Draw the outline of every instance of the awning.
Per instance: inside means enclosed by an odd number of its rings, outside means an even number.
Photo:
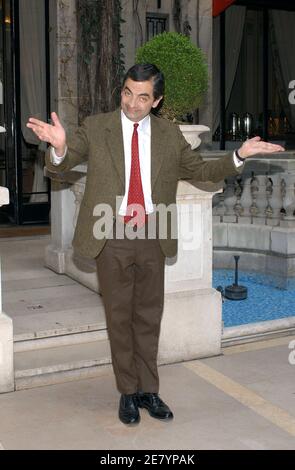
[[[236,1],[234,0],[213,0],[213,15],[214,17],[219,15],[221,13]]]

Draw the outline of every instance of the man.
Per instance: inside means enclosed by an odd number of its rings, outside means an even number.
[[[204,162],[198,153],[192,151],[175,124],[154,116],[151,111],[159,106],[164,94],[164,76],[153,64],[134,65],[126,74],[122,88],[120,109],[114,112],[88,117],[80,128],[68,138],[56,114],[52,113],[52,125],[30,117],[28,125],[41,140],[48,142],[51,146],[51,152],[46,158],[46,166],[53,171],[65,171],[88,159],[87,181],[72,246],[81,254],[96,259],[100,287],[104,302],[114,370],[118,389],[121,394],[119,409],[119,419],[125,424],[136,424],[140,421],[139,407],[145,407],[151,416],[158,419],[169,420],[174,416],[172,412],[159,396],[159,382],[157,366],[158,343],[164,296],[164,276],[165,256],[175,256],[178,242],[172,238],[169,229],[166,239],[130,238],[126,236],[109,239],[95,235],[94,225],[97,218],[94,209],[98,204],[108,204],[115,214],[116,196],[123,196],[115,219],[142,232],[147,227],[157,204],[169,205],[176,202],[177,180],[184,179],[196,185],[201,181],[209,187],[210,182],[217,184],[226,177],[240,173],[245,159],[258,153],[270,153],[284,150],[281,146],[263,142],[258,136],[245,142],[237,152],[229,154],[216,161]],[[144,217],[138,217],[139,210],[131,211],[135,207],[143,208]]]

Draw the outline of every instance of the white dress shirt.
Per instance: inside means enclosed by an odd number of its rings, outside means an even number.
[[[150,115],[147,115],[145,118],[138,122],[139,125],[137,129],[138,133],[139,155],[141,176],[146,212],[148,214],[153,212],[153,205],[151,197],[151,130]],[[124,149],[125,167],[125,192],[119,211],[119,215],[125,215],[127,206],[130,177],[131,165],[131,143],[134,126],[134,122],[128,119],[125,114],[121,110],[121,117],[123,136]],[[53,147],[51,147],[51,160],[54,165],[59,165],[65,157],[67,149],[62,157],[57,156]],[[243,165],[243,162],[236,157],[235,152],[233,152],[233,160],[236,167]]]
[[[153,212],[153,205],[151,197],[151,130],[150,117],[148,114],[145,118],[138,122],[138,129],[137,127],[138,137],[139,156],[141,177],[146,211],[148,214]],[[125,187],[126,189],[119,212],[120,215],[125,215],[127,206],[131,167],[131,144],[134,127],[134,122],[128,119],[125,114],[121,110],[121,120],[122,124],[124,148],[125,166]]]

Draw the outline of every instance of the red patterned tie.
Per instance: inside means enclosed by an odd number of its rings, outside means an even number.
[[[128,196],[126,216],[124,218],[125,223],[129,222],[136,214],[136,221],[134,221],[134,225],[141,227],[145,224],[145,207],[141,176],[140,167],[139,155],[138,138],[138,134],[137,129],[139,124],[135,123],[132,137],[131,148],[131,166],[129,187]],[[140,205],[142,209],[138,211],[134,205]]]

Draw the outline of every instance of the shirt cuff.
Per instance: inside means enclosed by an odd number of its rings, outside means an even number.
[[[244,162],[238,159],[234,150],[233,155],[233,160],[236,167],[239,167],[243,165],[244,163]]]
[[[52,147],[50,148],[50,152],[51,162],[52,164],[57,166],[57,165],[61,164],[65,157],[67,152],[67,146],[64,153],[62,156],[57,156],[54,148]]]

